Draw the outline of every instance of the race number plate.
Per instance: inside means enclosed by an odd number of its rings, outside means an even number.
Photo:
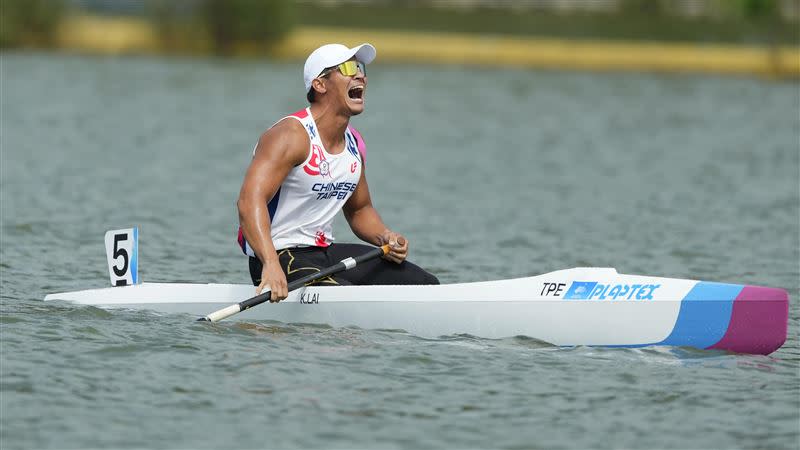
[[[112,286],[123,286],[135,284],[139,283],[138,270],[138,228],[133,228],[107,231],[105,235],[105,243],[109,273],[110,279]]]

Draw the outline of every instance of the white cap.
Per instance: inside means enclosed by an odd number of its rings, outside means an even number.
[[[310,90],[313,79],[317,78],[324,69],[338,65],[350,59],[355,56],[357,60],[365,64],[371,63],[374,59],[376,55],[376,50],[370,43],[364,43],[353,48],[349,48],[341,44],[329,44],[321,46],[312,52],[307,59],[304,66],[304,79],[306,94]]]

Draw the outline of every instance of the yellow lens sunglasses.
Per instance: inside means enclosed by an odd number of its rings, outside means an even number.
[[[327,75],[334,70],[338,68],[341,73],[346,76],[355,76],[358,72],[360,70],[362,74],[366,76],[366,68],[364,63],[359,61],[354,60],[350,60],[342,63],[336,66],[325,69],[319,76],[323,77]]]

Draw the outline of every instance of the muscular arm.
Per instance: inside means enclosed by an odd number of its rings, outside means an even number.
[[[278,300],[286,296],[286,280],[282,273],[271,237],[271,225],[266,205],[273,197],[291,169],[305,160],[309,143],[307,135],[298,121],[288,119],[280,122],[264,133],[260,138],[252,161],[246,172],[237,203],[240,222],[246,240],[264,266],[262,274],[262,283],[257,290],[258,294],[268,283],[273,291],[271,300]]]
[[[357,188],[345,204],[343,210],[346,219],[355,235],[361,239],[374,245],[382,245],[388,243],[392,246],[390,252],[385,258],[398,263],[403,261],[407,255],[408,241],[401,235],[392,231],[385,225],[377,211],[373,206],[366,178],[364,166],[362,164],[362,172]]]

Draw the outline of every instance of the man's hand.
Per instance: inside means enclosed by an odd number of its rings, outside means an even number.
[[[379,244],[382,245],[389,244],[391,250],[382,258],[399,264],[406,259],[408,251],[408,242],[406,238],[400,234],[387,229],[379,238]]]
[[[261,281],[260,285],[256,288],[256,295],[259,295],[265,288],[269,288],[271,291],[270,302],[273,303],[285,299],[288,295],[288,289],[286,277],[281,268],[279,263],[276,259],[275,261],[264,263],[262,268]]]

